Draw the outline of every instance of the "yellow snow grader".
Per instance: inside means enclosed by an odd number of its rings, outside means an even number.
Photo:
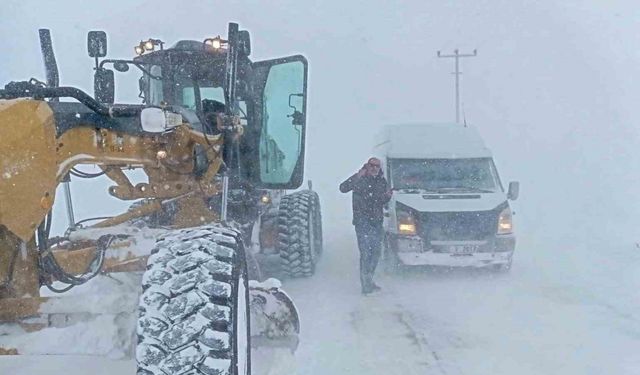
[[[95,60],[94,95],[58,84],[58,73],[49,30],[39,30],[47,81],[10,82],[0,92],[0,324],[14,324],[27,331],[70,324],[81,311],[74,310],[73,296],[60,294],[101,274],[132,272],[142,273],[142,288],[138,299],[135,353],[139,374],[249,374],[252,338],[292,343],[300,329],[296,308],[275,280],[258,280],[251,241],[252,225],[259,220],[265,193],[299,188],[303,181],[306,122],[307,60],[301,55],[256,62],[251,60],[250,33],[230,22],[227,37],[180,41],[168,48],[162,40],[149,39],[136,45],[133,59],[107,59],[107,34],[101,31],[88,32],[88,55]],[[284,272],[292,276],[311,275],[322,246],[318,195],[309,189],[281,197],[275,220],[264,221],[259,230],[275,232],[259,237],[276,239],[270,251],[280,258]],[[134,202],[128,211],[87,226],[75,222],[68,187],[70,179],[99,177],[113,181],[107,192],[113,197]],[[115,104],[115,72],[139,71],[140,104]],[[65,188],[70,229],[62,236],[52,236],[52,210],[58,186]],[[155,228],[155,244],[146,252],[126,228],[139,223]],[[134,184],[128,170],[143,171],[146,181]],[[4,347],[0,354],[20,354],[16,348]]]

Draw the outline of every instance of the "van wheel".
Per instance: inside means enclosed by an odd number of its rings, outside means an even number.
[[[510,259],[508,263],[502,264],[496,264],[492,266],[492,271],[495,273],[509,273],[512,267],[512,259]]]

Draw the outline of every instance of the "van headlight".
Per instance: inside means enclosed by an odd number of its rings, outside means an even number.
[[[512,213],[510,207],[506,207],[499,215],[498,223],[497,234],[511,234],[513,231]]]
[[[408,235],[416,235],[416,222],[414,217],[409,213],[405,211],[398,210],[396,213],[398,230],[399,234]]]

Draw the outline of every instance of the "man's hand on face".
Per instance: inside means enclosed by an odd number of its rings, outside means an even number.
[[[360,170],[358,171],[357,175],[358,177],[362,177],[366,175],[367,173],[367,164],[364,164]]]
[[[364,164],[357,174],[358,177],[362,177],[367,175],[370,176],[377,176],[380,172],[380,168],[381,168],[379,160],[373,158],[368,161],[368,162]]]

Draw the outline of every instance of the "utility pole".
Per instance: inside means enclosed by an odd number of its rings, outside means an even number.
[[[460,72],[459,65],[459,59],[466,57],[473,57],[477,56],[477,51],[478,50],[474,49],[473,54],[460,54],[458,49],[454,49],[454,54],[444,55],[439,51],[437,51],[437,56],[440,58],[455,58],[455,73],[451,73],[455,75],[455,80],[456,110],[456,123],[460,123],[460,96],[459,81],[459,77],[462,73]]]

